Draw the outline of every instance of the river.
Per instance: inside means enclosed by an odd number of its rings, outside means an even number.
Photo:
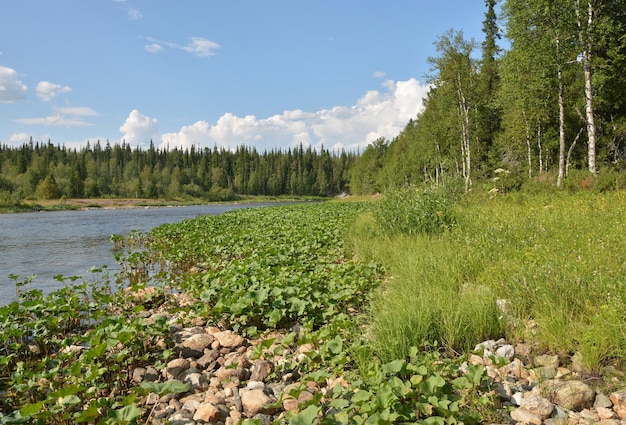
[[[0,214],[0,306],[8,304],[16,299],[15,281],[9,277],[11,274],[19,276],[18,282],[30,276],[36,275],[30,287],[40,289],[47,293],[59,288],[64,284],[53,278],[58,275],[90,277],[90,268],[106,266],[112,274],[119,271],[110,239],[111,234],[126,235],[134,230],[146,232],[162,224],[176,222],[202,215],[211,214],[215,215],[239,208],[258,207],[274,205],[278,203],[258,203],[254,204],[233,204],[174,207],[159,207],[124,209],[98,209],[71,211]]]

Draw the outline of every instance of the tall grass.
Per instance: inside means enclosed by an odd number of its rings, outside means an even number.
[[[384,232],[380,220],[384,215],[362,217],[351,231],[350,242],[356,254],[366,259],[382,262],[390,278],[372,302],[369,333],[372,344],[384,360],[406,355],[407,348],[436,342],[451,352],[467,350],[484,338],[505,336],[511,340],[532,340],[544,348],[565,355],[579,351],[588,369],[596,369],[607,363],[626,359],[626,193],[614,192],[601,194],[584,193],[572,195],[561,193],[548,196],[508,195],[489,200],[477,197],[456,205],[456,224],[437,234],[414,232],[410,234]],[[497,305],[498,298],[505,307],[503,312]]]

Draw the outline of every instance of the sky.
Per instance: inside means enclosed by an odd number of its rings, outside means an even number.
[[[31,140],[74,147],[96,142],[125,143],[144,149],[152,140],[156,147],[223,147],[230,150],[242,145],[256,148],[259,152],[293,147],[299,144],[336,151],[358,151],[380,137],[391,140],[421,111],[422,101],[428,90],[429,58],[437,55],[433,42],[449,29],[462,30],[466,39],[483,40],[484,0],[310,0],[4,0],[0,20],[0,143],[15,147]]]

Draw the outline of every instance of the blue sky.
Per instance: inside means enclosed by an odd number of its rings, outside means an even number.
[[[304,144],[333,150],[362,148],[380,136],[390,140],[418,113],[427,88],[425,75],[429,72],[428,57],[436,54],[432,43],[448,29],[463,30],[466,37],[481,42],[485,6],[483,0],[357,0],[328,0],[306,1],[282,0],[5,0],[0,15],[0,143],[16,146],[31,139],[74,147],[97,141],[119,143],[123,140],[135,147],[146,147],[152,139],[157,146],[254,146],[260,151]]]

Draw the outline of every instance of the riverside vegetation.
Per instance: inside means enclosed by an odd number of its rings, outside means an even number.
[[[601,390],[612,390],[622,384],[625,354],[624,301],[626,197],[623,192],[529,197],[519,193],[487,199],[477,195],[461,199],[440,189],[407,189],[392,191],[376,202],[332,202],[240,210],[161,226],[148,233],[112,238],[128,275],[114,277],[94,268],[94,279],[58,276],[69,286],[45,297],[39,290],[29,288],[31,278],[15,278],[21,301],[0,309],[0,385],[3,423],[166,423],[154,417],[154,396],[167,400],[181,398],[195,390],[189,381],[167,378],[173,362],[183,353],[177,334],[199,324],[209,329],[233,331],[250,341],[249,358],[274,360],[281,355],[267,379],[298,376],[298,380],[283,392],[270,413],[289,397],[300,400],[304,390],[322,388],[282,415],[239,417],[246,424],[272,421],[298,424],[379,423],[476,423],[496,420],[505,413],[494,391],[494,383],[485,365],[465,363],[475,345],[488,338],[527,342],[537,351],[554,353],[565,360],[576,352],[586,374],[601,377]],[[152,368],[157,378],[138,382],[135,371]],[[224,380],[224,388],[249,378],[231,373]],[[240,370],[236,361],[225,369]]]

